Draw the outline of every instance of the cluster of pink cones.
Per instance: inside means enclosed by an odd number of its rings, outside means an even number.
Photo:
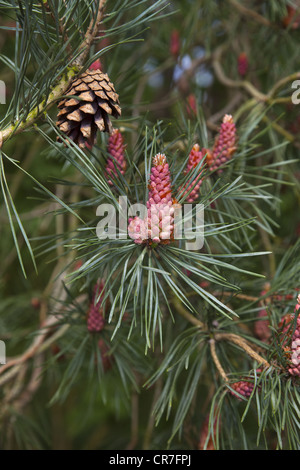
[[[220,167],[230,160],[236,151],[237,139],[236,132],[236,128],[235,124],[231,115],[226,114],[223,119],[220,129],[219,133],[216,138],[214,144],[212,152],[208,154],[207,159],[207,163],[211,171],[217,170],[222,171]]]
[[[226,114],[224,117],[217,136],[216,137],[212,150],[204,148],[200,149],[199,144],[194,145],[190,153],[188,162],[185,170],[185,174],[190,174],[200,163],[200,165],[197,177],[193,177],[182,187],[178,189],[181,197],[187,195],[186,200],[187,203],[191,203],[197,200],[199,196],[199,190],[204,178],[204,169],[208,168],[209,171],[213,171],[217,170],[220,174],[222,171],[222,166],[232,158],[237,148],[237,134],[235,124],[231,115]]]
[[[143,219],[140,217],[131,218],[128,228],[128,234],[133,239],[136,244],[170,243],[174,229],[174,211],[177,201],[172,195],[170,170],[165,155],[159,153],[154,157],[151,172],[149,184],[149,194],[147,204],[147,217]],[[212,151],[205,148],[200,149],[199,144],[195,143],[190,152],[184,174],[191,177],[178,189],[178,197],[185,200],[188,203],[193,203],[199,198],[200,188],[204,178],[204,170],[207,168],[212,171],[218,169],[232,157],[236,150],[236,128],[231,115],[225,115],[218,135],[215,141]]]
[[[293,314],[288,314],[283,317],[279,325],[280,329],[282,329],[283,345],[283,349],[288,360],[288,373],[292,376],[296,377],[300,377],[300,317],[295,315],[298,315],[298,310],[300,310],[300,294],[297,299],[297,303]]]
[[[149,183],[149,192],[147,204],[147,214],[145,218],[135,217],[129,220],[128,233],[136,244],[171,243],[174,230],[174,211],[178,200],[172,196],[170,169],[165,154],[158,153],[153,159]],[[199,143],[194,144],[190,152],[187,164],[184,173],[188,177],[185,183],[178,189],[178,197],[189,203],[193,203],[198,199],[205,169],[223,171],[219,168],[232,157],[236,150],[236,128],[231,115],[225,115],[212,150],[204,148],[200,149]],[[107,149],[109,155],[106,166],[105,173],[109,184],[113,186],[119,177],[125,173],[126,165],[124,139],[120,130],[116,129],[110,134]]]
[[[172,198],[171,181],[169,166],[165,155],[158,153],[153,159],[149,184],[149,191],[147,205],[147,216],[143,219],[136,217],[130,220],[128,228],[128,233],[135,243],[140,244],[146,243],[150,244],[155,243],[170,243],[174,229],[174,206],[177,202]]]

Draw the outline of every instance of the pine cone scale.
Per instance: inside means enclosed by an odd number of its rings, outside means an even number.
[[[88,84],[92,82],[93,80],[94,79],[90,76],[86,74],[84,75],[81,76],[81,77],[84,82],[84,83]]]
[[[70,120],[76,121],[78,122],[82,120],[84,115],[83,116],[83,112],[78,109],[75,109],[75,110],[68,114],[67,115],[67,119]]]
[[[107,103],[107,102],[102,100],[98,98],[98,105],[103,109],[109,114],[112,114],[112,109]]]
[[[99,84],[96,80],[92,82],[91,82],[87,88],[88,89],[90,89],[94,91],[94,92],[97,91],[101,90],[102,86],[101,88],[100,82]],[[85,86],[87,86],[86,84]]]
[[[79,101],[73,98],[72,98],[68,100],[64,103],[64,106],[68,106],[66,107],[72,106],[76,106],[79,102]]]
[[[83,120],[80,127],[81,132],[85,138],[86,136],[88,139],[91,135],[91,119],[87,118]]]
[[[98,128],[100,131],[104,131],[105,127],[104,119],[103,118],[100,110],[98,110],[95,116],[95,123]]]
[[[84,92],[80,94],[80,97],[83,101],[92,102],[95,100],[95,95],[92,91],[88,90],[89,91],[84,91]],[[78,102],[78,100],[73,100],[76,101],[75,106]]]
[[[86,84],[83,82],[79,83],[79,84],[75,86],[73,85],[76,92],[81,92],[88,91],[90,87]]]
[[[61,125],[61,129],[62,131],[67,133],[68,132],[72,130],[77,124],[73,121],[64,121]]]

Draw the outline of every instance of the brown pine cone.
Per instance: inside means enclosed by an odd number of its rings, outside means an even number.
[[[58,107],[60,110],[57,117],[58,119],[56,123],[60,130],[64,133],[81,148],[90,148],[95,144],[97,130],[111,133],[113,129],[110,119],[110,116],[117,118],[121,115],[121,110],[119,101],[119,97],[115,90],[114,86],[110,81],[108,75],[98,70],[89,69],[72,82],[65,94],[70,96],[59,102]]]

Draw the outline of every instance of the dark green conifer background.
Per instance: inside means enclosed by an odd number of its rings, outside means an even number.
[[[299,155],[300,105],[292,101],[293,83],[299,79],[300,5],[296,0],[265,1],[213,0],[93,0],[0,1],[0,79],[6,84],[6,104],[0,104],[0,339],[6,343],[7,364],[0,367],[0,449],[235,449],[299,449],[300,381],[287,373],[289,356],[284,350],[278,326],[283,315],[294,312],[300,283],[300,172]],[[165,152],[170,165],[174,194],[184,181],[183,170],[193,143],[211,149],[225,113],[233,115],[238,135],[238,149],[222,173],[207,174],[198,199],[205,207],[205,245],[199,252],[187,251],[182,243],[149,249],[135,245],[130,241],[98,241],[96,207],[105,202],[117,206],[119,195],[127,195],[131,202],[147,201],[147,183],[153,155]],[[112,188],[105,177],[108,135],[100,132],[95,147],[90,150],[57,142],[57,104],[71,80],[98,59],[118,92],[123,115],[112,123],[122,132],[126,145],[127,170]],[[86,320],[94,286],[99,278],[105,281],[105,329],[98,334],[88,333]],[[256,384],[250,398],[239,400],[230,394],[230,385],[243,379]],[[271,338],[266,343],[254,333],[258,314],[264,308]],[[99,339],[106,344],[110,354],[108,363],[101,359]],[[238,65],[241,53],[248,63],[245,75],[240,75]]]

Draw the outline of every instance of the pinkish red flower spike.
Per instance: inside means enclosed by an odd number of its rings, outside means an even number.
[[[168,244],[173,237],[174,227],[174,206],[171,191],[171,178],[168,163],[164,154],[158,153],[153,159],[153,165],[151,169],[150,179],[148,184],[149,192],[147,204],[147,215],[144,220],[138,217],[129,220],[128,234],[137,244],[148,243],[161,243]]]
[[[235,124],[231,115],[226,114],[223,119],[218,135],[215,140],[214,146],[212,152],[212,157],[206,160],[211,170],[215,170],[225,163],[231,159],[236,150],[237,137],[236,134],[236,128]]]
[[[242,399],[238,394],[248,399],[251,395],[256,384],[252,381],[244,379],[244,380],[239,381],[234,383],[231,383],[230,386],[232,390],[229,389],[230,394],[235,397],[239,400],[243,400]],[[256,369],[256,374],[259,375],[262,371],[262,369],[258,368],[260,369]]]
[[[249,65],[248,60],[247,54],[244,52],[243,52],[239,55],[238,60],[238,72],[241,77],[244,77],[247,73]]]
[[[170,52],[176,60],[177,56],[178,57],[180,49],[180,38],[179,31],[177,30],[173,30],[171,34],[170,45]]]
[[[118,171],[123,175],[125,172],[126,168],[125,149],[124,140],[120,130],[114,129],[112,133],[111,133],[109,137],[107,149],[110,156],[107,161],[106,169],[105,172],[108,178],[109,178],[108,182],[112,187],[114,178],[118,178]]]
[[[159,243],[169,244],[173,236],[174,226],[174,210],[172,201],[165,203],[152,203],[148,205],[148,215],[146,221],[148,232],[148,238],[150,242]]]
[[[153,165],[151,171],[149,185],[149,191],[147,205],[148,212],[146,222],[148,230],[148,238],[151,242],[158,243],[170,243],[173,234],[174,226],[174,212],[171,187],[171,178],[169,168],[165,154],[158,153],[153,159]]]
[[[148,234],[148,229],[146,223],[146,221],[137,216],[132,219],[129,220],[128,230],[128,234],[131,239],[137,244],[141,244],[145,242],[147,240]]]
[[[196,143],[193,147],[189,155],[189,157],[187,165],[185,172],[186,173],[190,172],[192,170],[197,167],[203,158],[204,156],[202,152],[206,153],[206,149],[203,149],[201,152],[200,149],[199,144]]]
[[[100,332],[105,327],[105,322],[103,314],[104,310],[102,304],[104,293],[103,291],[104,283],[101,281],[94,286],[94,290],[93,294],[88,313],[87,323],[87,327],[90,332]]]
[[[100,59],[98,59],[92,63],[89,68],[89,70],[101,70],[102,68],[101,62]]]
[[[165,155],[158,153],[153,159],[153,165],[151,171],[149,185],[149,192],[147,206],[149,209],[152,204],[167,204],[172,201],[171,188],[171,179],[168,162]]]
[[[184,186],[179,188],[179,192],[182,197],[189,193],[188,198],[187,196],[186,202],[191,203],[195,201],[199,196],[199,191],[201,184],[203,180],[201,177],[203,168],[199,168],[199,175],[195,178],[192,177]],[[192,149],[190,153],[188,162],[185,171],[185,175],[193,171],[199,164],[204,157],[208,150],[204,149],[200,150],[199,144],[195,144]],[[202,165],[204,166],[205,161]]]
[[[279,324],[279,328],[282,329],[281,335],[284,340],[282,346],[285,353],[287,357],[289,363],[288,370],[289,374],[293,376],[300,377],[300,316],[298,316],[295,323],[295,315],[297,315],[300,308],[300,296],[298,296],[294,314],[288,314],[284,316],[281,320]]]
[[[241,401],[243,399],[238,395],[241,395],[246,398],[250,397],[252,393],[254,388],[254,384],[251,382],[244,381],[241,381],[230,384],[230,387],[234,390],[229,390],[232,396],[236,397],[237,399]]]

